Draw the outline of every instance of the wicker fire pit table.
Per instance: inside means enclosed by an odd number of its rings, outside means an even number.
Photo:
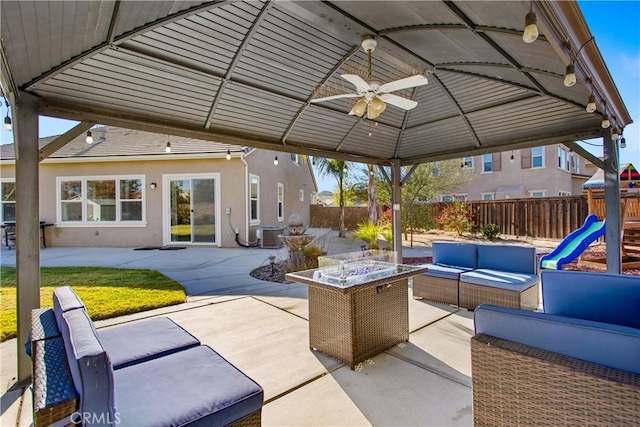
[[[337,265],[287,274],[286,278],[291,281],[308,285],[310,347],[346,363],[353,369],[359,363],[399,343],[409,341],[408,312],[408,277],[426,272],[426,268],[372,260],[362,260],[351,262],[341,262]]]

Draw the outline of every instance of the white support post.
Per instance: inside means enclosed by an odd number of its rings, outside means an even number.
[[[25,352],[25,346],[31,323],[31,310],[40,307],[40,235],[39,212],[39,190],[38,97],[22,92],[14,104],[14,132],[16,167],[16,268],[17,290],[17,363],[17,384],[23,384],[31,380],[31,361]]]
[[[393,159],[392,162],[391,193],[392,215],[393,250],[397,253],[398,263],[402,263],[402,224],[401,207],[402,203],[401,194],[401,164],[399,159]]]
[[[608,273],[621,274],[622,270],[621,259],[621,225],[619,167],[617,142],[612,140],[610,128],[603,131],[604,151],[605,198],[605,206],[606,228],[605,234],[606,248],[606,264]]]

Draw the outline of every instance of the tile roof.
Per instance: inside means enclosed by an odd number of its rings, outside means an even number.
[[[233,154],[246,150],[245,146],[222,144],[214,142],[181,137],[164,135],[136,130],[114,127],[100,126],[91,129],[94,142],[88,145],[85,141],[85,133],[74,139],[51,155],[49,158],[94,158],[136,156],[167,156],[165,150],[167,142],[171,142],[171,155],[204,154],[224,155],[229,149]],[[15,159],[14,144],[0,145],[0,159],[5,160]],[[39,147],[41,148],[57,138],[57,136],[40,138]]]

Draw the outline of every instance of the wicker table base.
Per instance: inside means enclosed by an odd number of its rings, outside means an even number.
[[[408,278],[400,279],[360,287],[352,292],[344,293],[325,288],[309,286],[309,313],[310,347],[346,363],[354,370],[355,365],[399,343],[409,341],[408,314]]]

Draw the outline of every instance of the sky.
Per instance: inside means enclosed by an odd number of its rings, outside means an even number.
[[[640,0],[617,1],[583,0],[578,3],[604,60],[634,123],[626,127],[624,131],[627,147],[620,150],[620,162],[631,163],[640,167],[640,105]],[[78,122],[56,119],[40,116],[40,137],[63,134]],[[334,179],[316,175],[319,191],[333,191],[336,184]],[[602,143],[601,139],[587,141],[583,146],[597,156],[602,156]],[[0,135],[0,143],[4,144],[13,142],[13,134],[2,129]],[[4,116],[7,110],[3,105],[0,112]]]

